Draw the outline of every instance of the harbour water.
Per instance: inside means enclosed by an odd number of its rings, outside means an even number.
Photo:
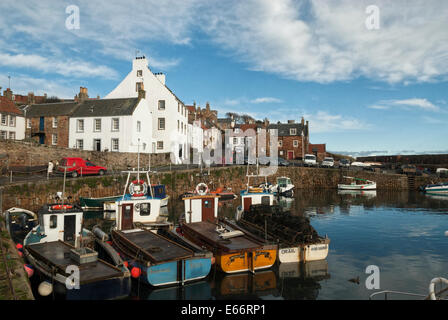
[[[373,292],[383,290],[392,290],[409,292],[426,295],[431,279],[439,276],[448,278],[448,238],[444,234],[448,229],[448,197],[440,196],[430,196],[415,192],[398,192],[376,191],[368,193],[341,193],[336,190],[306,190],[296,192],[295,198],[288,201],[282,201],[283,206],[290,208],[292,214],[309,216],[312,225],[320,235],[328,235],[331,240],[329,254],[326,260],[302,264],[277,264],[271,269],[253,275],[248,273],[225,275],[213,269],[205,280],[182,287],[154,289],[134,281],[131,299],[187,299],[191,300],[236,299],[283,299],[292,300],[315,299],[356,299],[367,300]],[[365,283],[368,276],[365,269],[371,265],[377,266],[379,270],[380,290],[367,290]],[[219,215],[233,217],[236,208],[239,204],[239,199],[222,204]],[[183,209],[183,202],[174,199],[170,204],[169,210],[171,219],[175,220]],[[87,224],[96,224],[100,221],[97,214],[89,213],[85,216]],[[389,296],[388,298],[414,299],[408,296]],[[348,280],[359,278],[359,284]]]

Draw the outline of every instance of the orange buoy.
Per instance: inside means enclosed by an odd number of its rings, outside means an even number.
[[[126,268],[129,266],[128,262],[126,261],[123,262],[123,263]]]
[[[16,245],[17,250],[18,249],[22,249],[23,247],[23,245],[19,243]]]
[[[131,274],[133,278],[137,278],[140,277],[141,273],[141,269],[136,267],[133,267],[131,271]]]

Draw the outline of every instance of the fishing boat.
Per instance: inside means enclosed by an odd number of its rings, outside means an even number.
[[[423,187],[423,191],[426,193],[431,194],[448,194],[448,182],[443,182],[441,183],[433,184],[429,184]]]
[[[43,296],[54,294],[69,300],[100,300],[124,298],[129,295],[131,287],[130,272],[114,250],[109,251],[117,263],[115,265],[98,258],[98,252],[93,249],[96,242],[94,235],[89,230],[82,228],[83,213],[81,208],[75,205],[58,203],[54,204],[46,204],[37,213],[39,224],[28,233],[23,242],[23,250],[25,259],[34,267],[42,281],[38,288],[39,294]]]
[[[6,228],[12,239],[15,243],[22,243],[25,237],[38,223],[37,215],[33,212],[26,209],[18,208],[14,207],[4,211],[3,214],[5,221]]]
[[[82,209],[88,211],[99,210],[103,210],[103,208],[105,203],[114,202],[121,197],[121,195],[117,195],[115,196],[101,197],[97,198],[93,198],[79,197],[79,199],[80,205]]]
[[[254,234],[267,240],[279,242],[278,258],[281,263],[314,261],[326,259],[329,249],[330,240],[327,236],[321,237],[311,225],[308,218],[300,216],[295,216],[283,211],[280,206],[254,205],[248,211],[244,211],[237,223]]]
[[[287,197],[293,197],[294,195],[294,184],[292,184],[291,179],[287,177],[281,176],[283,177],[277,177],[276,181],[277,183],[276,184],[269,187],[270,191],[274,193],[274,195],[278,196]]]
[[[110,236],[112,246],[117,250],[129,266],[133,277],[145,283],[155,287],[173,285],[183,285],[187,283],[205,278],[209,274],[212,264],[212,253],[195,246],[190,246],[163,235],[163,231],[169,230],[172,226],[172,222],[168,222],[167,215],[161,214],[167,210],[162,210],[162,198],[154,196],[149,177],[149,171],[141,171],[127,171],[128,175],[123,196],[116,201],[115,226],[111,231]],[[147,183],[140,179],[140,174],[146,174]],[[137,179],[131,182],[130,175],[137,175]]]
[[[176,229],[179,235],[185,238],[199,246],[205,248],[213,253],[217,265],[222,272],[229,273],[245,272],[249,271],[253,273],[257,271],[269,268],[275,263],[276,259],[277,245],[268,243],[252,234],[228,220],[218,218],[218,206],[219,196],[215,194],[207,193],[208,189],[205,184],[200,184],[197,189],[203,190],[194,195],[184,197],[185,211],[179,229]]]
[[[341,190],[376,190],[376,182],[365,179],[358,178],[352,177],[344,176],[345,179],[355,180],[349,184],[338,184],[338,189]],[[357,183],[357,182],[361,182],[362,183]]]
[[[259,175],[258,166],[258,161],[257,163],[257,174],[249,174],[249,165],[248,163],[247,171],[246,175],[247,179],[246,189],[241,190],[240,193],[241,201],[242,201],[241,205],[237,207],[236,212],[235,220],[238,221],[243,212],[249,210],[251,205],[261,204],[270,206],[274,205],[275,196],[269,187],[267,180],[267,176],[263,175]],[[251,186],[250,181],[251,178],[260,178],[264,178],[265,182],[258,187]]]

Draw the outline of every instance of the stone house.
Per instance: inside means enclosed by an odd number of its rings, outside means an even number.
[[[309,121],[304,121],[303,116],[300,123],[296,123],[294,120],[290,120],[286,123],[268,124],[268,130],[276,129],[278,136],[278,156],[279,156],[288,160],[300,159],[306,154],[309,149]]]

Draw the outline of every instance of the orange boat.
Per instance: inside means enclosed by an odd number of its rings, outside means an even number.
[[[276,261],[278,248],[276,244],[269,244],[246,230],[227,220],[223,219],[219,219],[217,214],[219,195],[202,192],[194,195],[190,195],[183,198],[185,205],[185,212],[184,221],[181,225],[182,235],[190,241],[198,245],[206,248],[214,254],[216,262],[222,272],[229,273],[244,272],[249,271],[253,273],[258,270],[270,268]]]

